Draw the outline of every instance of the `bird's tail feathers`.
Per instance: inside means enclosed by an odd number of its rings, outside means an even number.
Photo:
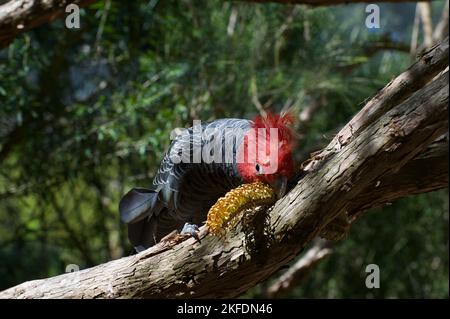
[[[119,205],[119,209],[122,221],[126,223],[134,223],[139,221],[153,213],[153,209],[156,205],[158,200],[158,193],[157,191],[145,188],[134,188],[124,195],[120,201]]]

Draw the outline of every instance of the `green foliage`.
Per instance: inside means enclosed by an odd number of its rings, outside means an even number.
[[[364,101],[411,63],[408,54],[393,51],[367,55],[364,47],[385,35],[368,31],[364,25],[365,14],[363,5],[313,9],[301,6],[238,3],[225,1],[98,1],[82,12],[81,30],[67,30],[61,19],[20,35],[8,48],[0,51],[0,289],[31,279],[63,273],[67,264],[77,264],[82,268],[127,255],[132,251],[117,212],[117,204],[122,194],[132,186],[148,186],[167,147],[172,129],[189,125],[193,119],[209,120],[222,117],[254,117],[259,106],[277,111],[289,108],[296,114],[314,105],[311,119],[297,124],[300,139],[299,158],[318,148],[359,109]],[[307,281],[293,293],[291,297],[448,297],[448,227],[448,203],[444,201],[445,194],[438,193],[400,201],[392,206],[370,214],[355,226],[349,238],[337,247],[337,252],[317,268]],[[412,21],[393,7],[386,6],[382,20],[394,40],[408,42]],[[363,287],[363,264],[377,261],[383,272],[383,289],[372,293]],[[411,13],[411,5],[400,5]]]

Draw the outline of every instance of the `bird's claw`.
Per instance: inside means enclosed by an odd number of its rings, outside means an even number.
[[[196,239],[197,242],[201,243],[198,233],[199,232],[199,228],[197,225],[189,223],[185,223],[182,230],[181,231],[181,235],[188,235]]]

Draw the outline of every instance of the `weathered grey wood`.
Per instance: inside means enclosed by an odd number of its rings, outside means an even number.
[[[327,146],[327,156],[316,157],[307,174],[292,191],[274,205],[268,212],[261,208],[249,211],[245,220],[221,238],[208,235],[205,227],[201,229],[201,244],[189,239],[178,244],[162,243],[134,256],[127,257],[78,272],[41,280],[27,282],[0,293],[0,298],[170,298],[235,297],[269,276],[291,260],[332,220],[338,215],[355,209],[359,211],[380,198],[385,198],[383,194],[366,196],[368,191],[373,195],[378,181],[385,181],[396,174],[400,174],[434,141],[448,131],[448,71],[442,73],[433,81],[419,89],[414,79],[392,82],[375,97],[385,112],[376,112],[375,117],[360,117],[370,123],[352,134],[351,138],[337,148],[333,145]],[[402,190],[395,188],[393,192],[395,198],[410,195],[411,189]],[[406,94],[405,98],[392,98],[396,89]],[[438,184],[431,175],[430,179],[440,188],[448,179]],[[427,60],[434,61],[435,57],[431,51]],[[443,50],[434,48],[435,55],[442,54]],[[420,188],[415,187],[413,192],[420,192]],[[433,77],[440,72],[435,69]],[[412,85],[414,89],[409,89],[405,86]],[[390,102],[382,102],[386,97]],[[446,48],[448,56],[448,38]],[[423,182],[427,184],[425,175]]]
[[[402,167],[399,172],[384,177],[371,183],[361,193],[356,201],[350,205],[348,212],[351,222],[360,216],[369,209],[386,205],[401,197],[410,196],[433,191],[448,187],[449,183],[449,179],[448,162],[449,164],[448,133],[431,144],[421,153]]]

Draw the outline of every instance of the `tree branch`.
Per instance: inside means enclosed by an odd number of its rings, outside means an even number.
[[[409,195],[432,191],[448,187],[448,133],[431,144],[413,160],[402,167],[399,173],[389,176],[389,180],[378,181],[363,192],[361,202],[365,203],[366,207],[360,207],[357,203],[350,208],[349,212],[351,217],[350,222],[355,222],[357,216],[356,213],[365,211],[368,209],[383,205],[397,199],[396,191],[400,190],[404,193],[406,189]],[[271,298],[278,298],[286,295],[298,286],[317,264],[333,253],[332,242],[328,240],[320,239],[316,239],[315,243],[292,265],[264,291],[264,296]]]
[[[412,160],[404,165],[398,172],[387,176],[374,182],[365,189],[349,208],[348,214],[352,222],[368,209],[379,207],[386,205],[401,197],[408,196],[434,191],[448,187],[449,181],[448,161],[449,163],[448,137],[448,133],[431,144],[422,152]]]
[[[116,260],[89,269],[41,280],[27,282],[0,293],[0,298],[150,298],[172,297],[192,298],[209,297],[235,297],[268,277],[290,261],[336,217],[351,210],[358,203],[357,212],[371,204],[362,202],[366,192],[376,193],[373,188],[380,181],[389,180],[390,176],[397,174],[434,141],[448,131],[448,69],[444,72],[448,65],[448,37],[444,43],[427,52],[418,62],[379,92],[350,122],[354,130],[343,129],[328,147],[314,157],[307,166],[307,173],[290,192],[269,210],[260,207],[246,211],[240,223],[221,237],[208,235],[205,227],[201,228],[200,236],[203,242],[198,243],[192,238],[179,243],[165,241],[136,255]],[[411,189],[396,189],[389,199],[408,196]],[[375,195],[370,195],[370,201],[374,200]]]
[[[14,1],[10,1],[0,6],[0,48],[8,46],[15,37],[21,33],[45,23],[52,21],[65,13],[65,9],[67,5],[73,3],[79,5],[80,7],[84,7],[96,1],[97,0],[49,0],[45,1],[39,0],[16,0]]]

